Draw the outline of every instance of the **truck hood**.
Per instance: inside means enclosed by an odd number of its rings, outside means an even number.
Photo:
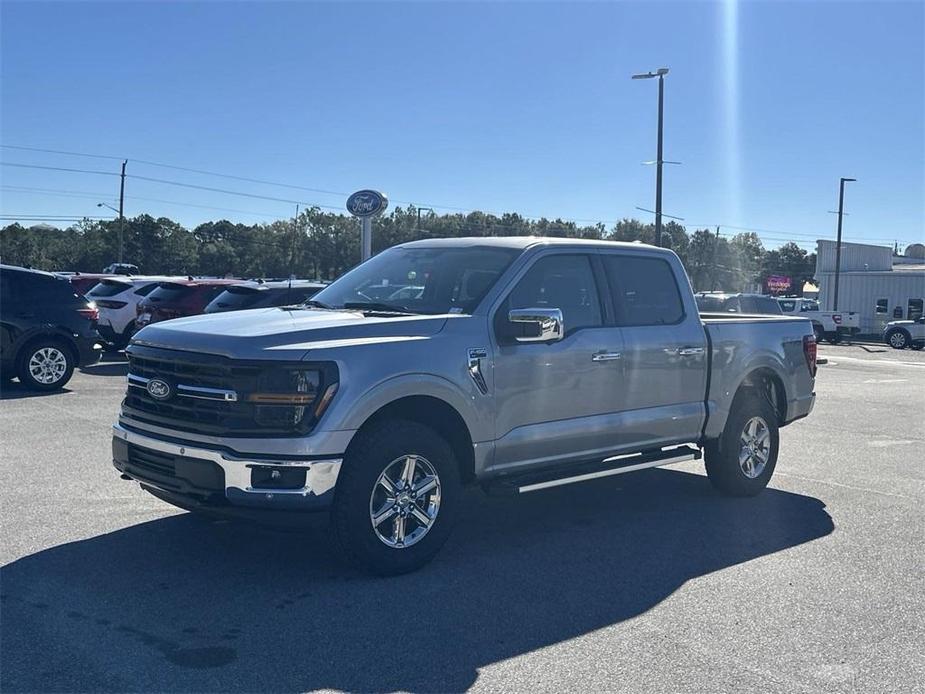
[[[290,310],[274,307],[194,316],[155,323],[140,330],[133,339],[133,343],[147,346],[219,355],[237,359],[301,359],[310,350],[328,347],[425,339],[440,332],[449,317],[444,315],[387,316],[373,315],[367,316],[358,311],[313,309]]]

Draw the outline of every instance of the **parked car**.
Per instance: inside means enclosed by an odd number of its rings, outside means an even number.
[[[87,298],[93,300],[99,311],[98,332],[105,341],[118,349],[124,348],[136,329],[137,304],[162,282],[178,279],[166,276],[156,277],[135,277],[119,276],[104,279],[93,287],[87,294]]]
[[[785,315],[797,315],[808,319],[812,321],[817,342],[821,342],[823,338],[833,344],[837,343],[845,336],[852,336],[860,332],[860,316],[855,312],[820,311],[818,301],[799,297],[785,297],[776,299],[782,311]]]
[[[50,273],[0,264],[0,377],[4,382],[17,376],[23,386],[36,390],[53,390],[61,388],[69,381],[75,368],[97,362],[102,350],[101,341],[95,330],[98,312],[94,304],[75,292],[71,283]]]
[[[204,313],[214,313],[247,309],[300,304],[311,297],[327,285],[323,283],[309,280],[274,280],[270,281],[256,280],[234,285],[227,288],[206,306]]]
[[[137,265],[126,263],[113,262],[102,271],[105,273],[109,273],[119,275],[139,275],[139,269]]]
[[[102,280],[116,276],[109,273],[89,273],[73,272],[71,273],[55,273],[57,276],[70,282],[76,294],[81,295],[85,295]]]
[[[778,429],[812,412],[817,349],[809,320],[728,313],[701,318],[681,262],[672,251],[638,244],[517,237],[425,240],[392,247],[371,258],[325,288],[299,310],[271,308],[177,319],[144,327],[128,345],[128,387],[112,437],[116,470],[163,500],[186,509],[269,518],[281,511],[329,510],[333,535],[346,559],[373,573],[391,574],[414,570],[430,560],[444,543],[463,504],[462,484],[476,483],[493,493],[522,494],[557,486],[706,456],[707,475],[723,494],[756,495],[769,483],[778,456]],[[405,284],[413,277],[423,291],[398,303],[369,299],[368,287]]]
[[[918,350],[925,347],[925,317],[920,317],[914,320],[898,320],[887,323],[883,332],[883,341],[896,349],[902,349],[909,347]]]
[[[756,294],[713,292],[700,292],[695,295],[699,312],[724,313],[728,312],[754,314],[781,315],[782,311],[774,297]]]
[[[230,285],[239,284],[242,280],[222,279],[200,279],[189,278],[162,282],[137,304],[135,324],[138,330],[149,324],[180,317],[196,315],[202,313],[207,305]]]

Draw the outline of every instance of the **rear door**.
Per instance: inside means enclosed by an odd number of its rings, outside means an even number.
[[[623,341],[623,373],[620,407],[623,411],[620,424],[621,442],[627,449],[641,449],[697,440],[704,420],[707,364],[706,335],[682,268],[676,259],[634,252],[604,251],[602,258],[615,310],[617,324],[621,329]],[[679,278],[684,278],[686,287],[679,285]]]

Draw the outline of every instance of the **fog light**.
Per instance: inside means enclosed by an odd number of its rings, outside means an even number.
[[[266,466],[254,466],[251,471],[251,487],[257,489],[300,489],[305,486],[306,472],[305,468]]]

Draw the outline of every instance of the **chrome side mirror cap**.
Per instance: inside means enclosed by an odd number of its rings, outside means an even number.
[[[564,335],[564,324],[562,311],[557,308],[525,308],[509,310],[508,319],[512,324],[523,326],[528,334],[521,336],[515,336],[515,340],[520,343],[543,342],[553,342],[561,340]]]

